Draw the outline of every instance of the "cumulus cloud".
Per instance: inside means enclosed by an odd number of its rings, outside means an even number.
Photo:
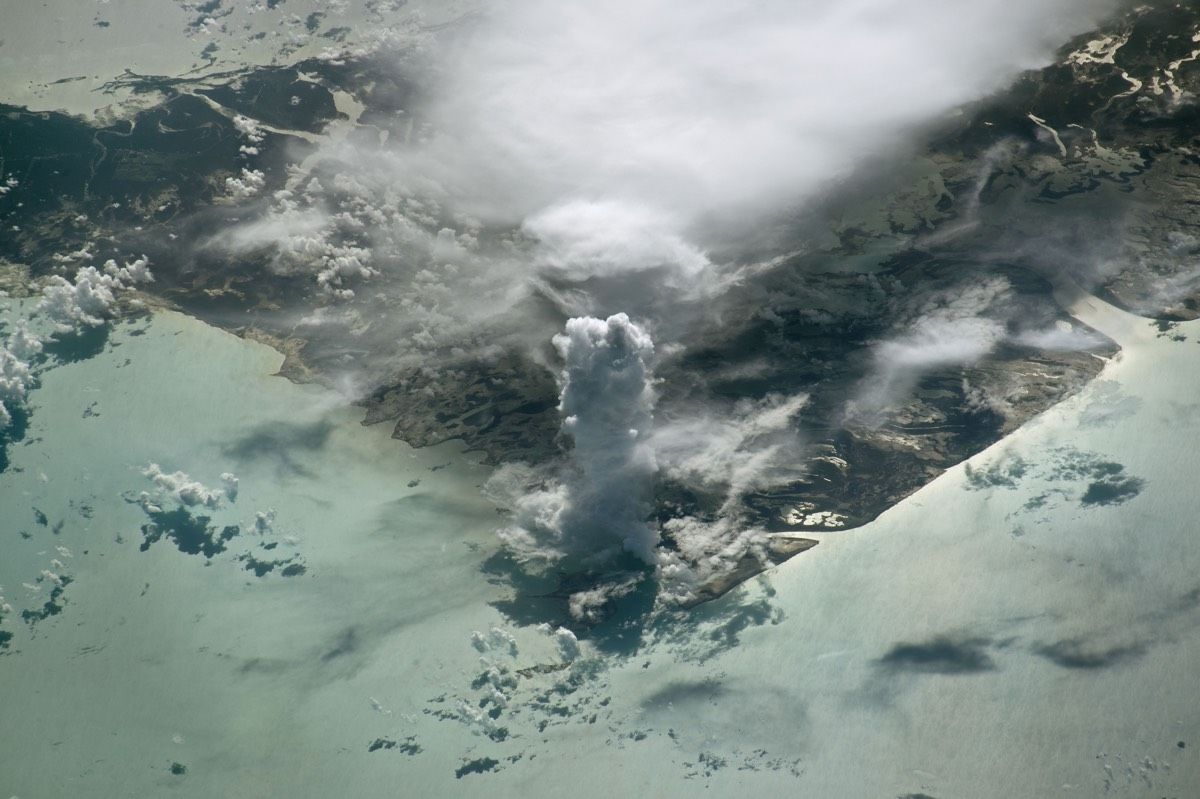
[[[648,494],[656,467],[647,439],[651,428],[654,399],[647,362],[654,349],[649,335],[621,313],[604,320],[587,317],[569,319],[563,332],[553,342],[564,362],[559,408],[563,418],[562,429],[572,440],[569,469],[551,478],[543,489],[527,492],[521,490],[521,478],[529,479],[529,469],[520,467],[503,468],[490,483],[492,492],[514,496],[514,524],[500,533],[507,546],[521,559],[555,561],[570,555],[585,557],[625,550],[653,564],[658,531],[646,521]]]
[[[37,380],[32,362],[43,351],[42,339],[29,331],[26,323],[22,320],[15,325],[13,331],[0,347],[0,434],[4,433],[13,423],[13,413],[27,404],[29,391],[33,389]]]
[[[238,151],[245,156],[259,155],[258,145],[264,141],[265,135],[258,122],[242,115],[236,115],[233,120],[236,130],[241,133],[248,143],[240,146]]]
[[[763,556],[764,531],[745,521],[744,495],[792,480],[800,443],[793,423],[808,397],[769,396],[760,401],[742,401],[726,416],[709,413],[655,424],[652,379],[648,365],[654,349],[650,337],[622,313],[606,319],[575,318],[554,342],[564,362],[560,407],[564,430],[574,443],[567,466],[537,469],[519,463],[500,468],[489,483],[489,490],[513,509],[513,523],[499,533],[510,552],[523,561],[558,562],[570,556],[589,556],[593,565],[620,548],[633,553],[655,569],[663,597],[684,600],[701,584],[730,569],[748,554]],[[686,517],[659,525],[647,521],[649,493],[660,476],[723,498],[716,516],[709,519]],[[600,578],[568,596],[568,611],[575,622],[595,623],[604,616],[612,602],[636,591],[644,576],[638,573],[619,573]],[[660,531],[669,536],[669,546],[660,546]]]
[[[261,536],[270,533],[273,529],[276,516],[276,512],[273,508],[265,511],[256,511],[253,523],[253,529],[255,533]],[[227,487],[226,492],[230,497],[231,502],[236,500],[236,491],[230,495]]]
[[[0,433],[9,428],[13,421],[12,413],[17,408],[25,405],[33,380],[33,375],[29,364],[18,358],[8,349],[0,349]]]
[[[226,487],[219,489],[210,489],[198,481],[193,480],[189,475],[181,471],[166,474],[157,463],[150,463],[142,470],[142,474],[153,482],[158,490],[159,496],[171,499],[180,505],[188,507],[201,506],[211,509],[219,508],[227,497],[231,502],[236,496],[237,479],[228,473],[221,476]],[[149,495],[142,494],[145,501],[150,501]],[[231,486],[235,487],[232,494],[228,493]]]
[[[554,634],[555,640],[558,646],[561,657],[566,662],[573,662],[581,656],[582,652],[580,644],[577,638],[573,632],[565,628],[559,627]]]
[[[666,602],[684,603],[694,598],[696,590],[716,576],[729,573],[747,555],[765,562],[767,558],[764,548],[767,540],[767,532],[754,525],[745,524],[737,515],[733,514],[709,520],[689,516],[666,521],[664,526],[674,545],[671,549],[663,549],[658,555],[655,572],[659,585],[659,598]]]
[[[102,327],[117,315],[117,297],[119,292],[139,284],[153,281],[148,260],[144,257],[119,267],[114,260],[107,261],[101,271],[90,265],[77,270],[73,281],[59,276],[52,276],[48,285],[44,288],[39,310],[51,319],[58,333],[76,332],[86,327]]]
[[[225,183],[226,194],[229,199],[235,202],[247,200],[258,196],[266,186],[266,177],[263,171],[243,168],[239,175],[226,178]]]
[[[236,501],[239,488],[239,479],[232,473],[226,472],[219,475],[224,488],[225,493],[231,501]]]

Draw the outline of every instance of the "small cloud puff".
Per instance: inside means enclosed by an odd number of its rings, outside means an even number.
[[[562,627],[558,627],[553,634],[561,656],[564,662],[570,663],[580,658],[582,651],[580,643],[575,635],[571,630]]]
[[[141,473],[153,481],[160,493],[187,507],[202,506],[212,509],[219,508],[227,496],[231,501],[235,498],[227,493],[230,481],[226,480],[226,489],[211,489],[192,479],[185,473],[181,471],[165,473],[157,463],[150,463]],[[236,493],[236,478],[227,474],[222,477],[230,477]]]

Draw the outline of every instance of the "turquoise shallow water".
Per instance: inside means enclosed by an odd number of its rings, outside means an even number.
[[[550,634],[509,621],[491,604],[510,597],[508,584],[490,569],[497,515],[477,491],[488,470],[452,446],[415,451],[390,438],[334,393],[273,378],[279,355],[171,312],[115,328],[110,348],[94,358],[50,369],[33,395],[30,430],[0,480],[0,585],[17,612],[42,604],[52,585],[35,581],[44,568],[69,577],[60,613],[30,625],[10,617],[3,624],[15,636],[0,660],[0,796],[489,796],[734,795],[757,789],[813,796],[1189,796],[1200,783],[1200,710],[1193,701],[1200,585],[1194,480],[1200,409],[1200,325],[1180,325],[1172,337],[1095,301],[1076,312],[1126,347],[1095,384],[858,531],[825,534],[819,547],[690,615],[657,619],[634,651],[584,643],[580,658],[567,665]],[[209,561],[162,539],[141,550],[146,513],[132,498],[152,485],[140,472],[151,461],[215,487],[224,471],[239,476],[237,500],[205,515],[242,531]],[[1092,484],[1115,473],[1129,491],[1109,503],[1084,501]],[[303,575],[254,574],[240,555],[303,565]],[[514,637],[472,646],[471,633],[494,627]],[[270,531],[251,532],[256,511],[277,511]]]

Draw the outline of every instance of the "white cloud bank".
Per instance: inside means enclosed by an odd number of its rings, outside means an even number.
[[[544,239],[546,261],[601,272],[654,263],[692,271],[706,261],[701,224],[710,215],[751,212],[805,200],[870,157],[894,150],[915,128],[1008,82],[1018,71],[1047,63],[1055,47],[1112,7],[1106,0],[974,0],[848,0],[834,4],[812,0],[618,0],[561,4],[554,0],[519,0],[496,6],[445,54],[443,76],[431,113],[435,130],[421,155],[440,184],[458,188],[457,203],[484,220],[521,224]]]
[[[656,283],[642,293],[650,297],[697,282],[729,260],[713,252],[727,230],[793,203],[803,204],[871,158],[901,152],[918,128],[1006,84],[1019,71],[1048,63],[1056,46],[1086,28],[1112,6],[1112,0],[844,0],[616,0],[563,3],[555,0],[497,1],[445,36],[398,37],[407,47],[397,58],[407,80],[420,75],[425,102],[406,111],[420,123],[409,136],[391,136],[384,145],[327,144],[322,156],[347,187],[324,186],[319,193],[330,202],[302,204],[303,220],[285,204],[232,236],[234,251],[279,242],[287,252],[274,265],[312,272],[335,297],[351,298],[351,283],[379,278],[384,254],[412,263],[430,257],[428,238],[445,225],[468,237],[477,225],[520,229],[536,246],[492,271],[496,281],[521,282],[547,272],[578,280],[656,270]],[[640,317],[643,309],[611,302],[573,310],[601,317],[622,310]],[[345,269],[327,247],[351,246],[377,254],[373,261],[351,252]],[[314,253],[295,245],[298,229],[321,231]],[[251,120],[238,121],[249,147],[261,133]],[[370,207],[346,207],[350,194]],[[231,192],[240,192],[245,177],[232,179]]]

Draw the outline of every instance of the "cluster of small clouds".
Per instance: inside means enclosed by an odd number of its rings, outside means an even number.
[[[147,259],[143,257],[119,267],[114,260],[108,260],[100,271],[91,265],[79,268],[73,280],[53,275],[44,287],[36,312],[51,321],[55,335],[77,333],[83,329],[103,326],[117,316],[118,292],[153,280]],[[37,384],[37,362],[43,351],[47,339],[32,332],[24,319],[12,325],[12,332],[0,342],[0,434],[12,426],[14,411],[27,405],[29,393]],[[55,259],[62,265],[92,258],[86,247]]]
[[[67,573],[68,569],[67,560],[73,558],[73,554],[67,546],[57,545],[53,548],[55,556],[48,562],[48,568],[40,569],[37,577],[30,581],[20,583],[29,597],[36,597],[41,594],[44,585],[48,584],[58,588],[64,587],[71,579]],[[6,616],[15,613],[13,605],[5,596],[3,586],[0,586],[0,623]],[[27,612],[22,614],[28,620]]]
[[[239,482],[237,476],[225,472],[221,476],[222,488],[209,488],[182,471],[167,473],[156,463],[149,463],[142,471],[143,476],[151,480],[157,488],[155,494],[140,492],[139,501],[143,507],[161,509],[161,505],[164,500],[173,500],[177,505],[188,508],[199,506],[214,509],[220,508],[225,500],[236,501]]]
[[[52,321],[57,332],[70,333],[106,325],[118,315],[118,295],[121,291],[154,281],[147,258],[143,257],[120,266],[111,258],[99,270],[92,266],[81,267],[71,281],[59,275],[52,276],[43,290],[39,310]]]
[[[514,667],[520,651],[515,636],[500,627],[492,627],[486,634],[479,631],[472,632],[470,639],[472,647],[480,654],[479,661],[482,671],[474,686],[482,691],[482,696],[473,701],[459,700],[458,707],[460,718],[469,726],[496,740],[502,740],[508,733],[498,722],[503,712],[517,699],[516,695],[519,684]],[[584,646],[571,630],[542,623],[536,629],[550,639],[560,660],[560,665],[549,667],[554,671],[573,667],[585,658]]]
[[[236,115],[233,119],[235,129],[245,138],[247,143],[239,146],[239,152],[244,156],[254,156],[260,154],[259,145],[265,140],[265,134],[256,120],[242,115]]]
[[[0,347],[0,434],[4,433],[13,423],[13,411],[26,406],[29,392],[34,388],[36,381],[34,362],[43,350],[43,340],[30,332],[26,323],[22,320],[15,324],[12,332]]]
[[[268,253],[270,270],[279,275],[311,275],[322,292],[331,297],[350,299],[356,295],[351,285],[377,275],[376,260],[402,256],[412,245],[429,239],[411,220],[407,212],[420,209],[415,206],[404,207],[398,197],[382,198],[354,175],[340,174],[331,177],[329,190],[316,178],[311,178],[301,187],[281,189],[273,194],[267,207],[255,218],[233,229],[230,235],[214,241],[211,245],[226,248],[234,253]],[[262,181],[243,188],[244,179],[237,179],[238,200],[248,199],[262,191]]]
[[[508,707],[519,682],[511,665],[520,653],[516,640],[509,632],[493,626],[486,635],[478,631],[472,633],[470,639],[472,647],[480,654],[479,662],[483,672],[478,682],[485,693],[482,698],[474,702],[459,700],[458,709],[462,720],[489,737],[500,739],[506,735],[496,720],[502,711]]]
[[[57,586],[61,586],[65,584],[65,580],[62,573],[66,571],[67,567],[62,558],[71,558],[73,556],[68,548],[59,545],[55,549],[58,556],[51,559],[49,563],[50,569],[42,569],[39,574],[38,582],[49,582]],[[49,571],[53,569],[56,571]]]
[[[497,627],[491,627],[486,635],[479,631],[473,631],[470,637],[472,646],[481,654],[485,654],[493,650],[502,651],[515,658],[519,653],[519,648],[515,637],[507,631]]]
[[[226,178],[225,183],[226,194],[228,199],[234,202],[243,202],[258,196],[266,186],[266,177],[264,171],[242,168],[240,175]]]
[[[660,601],[681,604],[694,600],[698,589],[716,577],[730,573],[742,559],[748,556],[767,563],[766,546],[767,532],[756,525],[748,524],[736,515],[728,515],[709,520],[689,516],[666,521],[663,526],[676,546],[660,553],[655,573]]]

